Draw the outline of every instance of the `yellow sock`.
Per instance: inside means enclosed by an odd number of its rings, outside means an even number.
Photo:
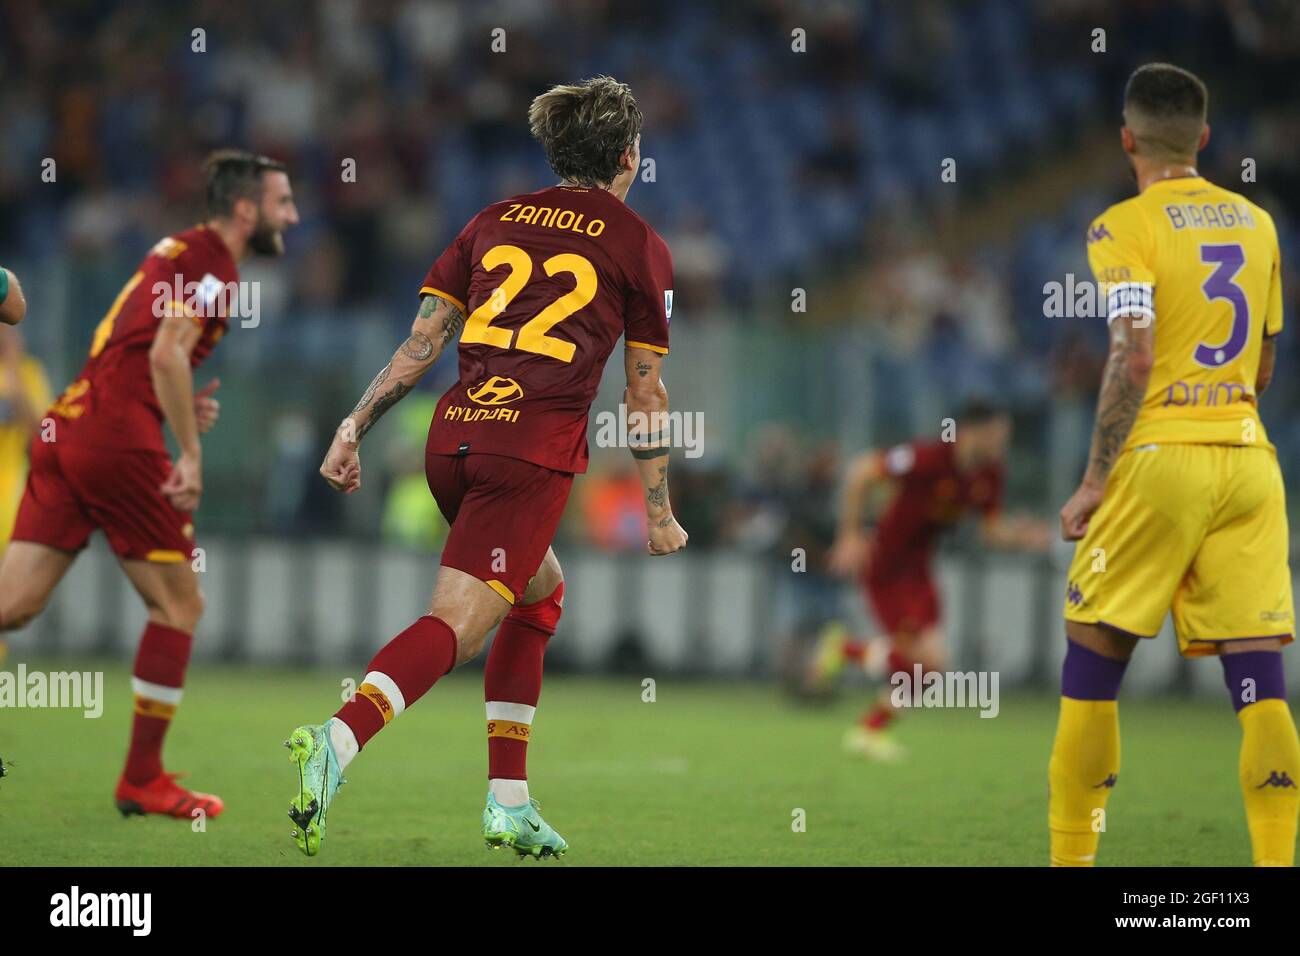
[[[1243,730],[1239,767],[1240,779],[1251,840],[1253,861],[1256,866],[1292,866],[1294,862],[1298,815],[1300,810],[1300,741],[1292,715],[1285,701],[1277,698],[1268,698],[1246,706],[1237,714]]]
[[[1079,700],[1062,696],[1058,726],[1049,767],[1049,822],[1052,866],[1092,866],[1095,860],[1100,834],[1105,828],[1105,805],[1117,778],[1120,761],[1120,746],[1117,702],[1113,700]]]

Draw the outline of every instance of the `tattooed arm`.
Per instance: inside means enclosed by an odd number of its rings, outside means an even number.
[[[1125,444],[1144,401],[1153,363],[1153,329],[1151,320],[1125,314],[1112,320],[1110,326],[1110,349],[1103,375],[1087,470],[1079,488],[1061,510],[1061,535],[1066,541],[1082,539],[1092,516],[1101,504],[1109,475]]]
[[[320,469],[320,474],[337,490],[352,493],[360,488],[359,442],[383,414],[405,396],[436,361],[444,347],[459,334],[465,318],[456,305],[437,296],[424,295],[409,337],[394,354],[392,360],[374,378],[355,407],[337,429],[331,446]]]
[[[627,409],[629,446],[639,472],[645,492],[649,537],[646,550],[653,555],[670,554],[686,546],[688,536],[674,518],[668,494],[667,475],[671,437],[668,420],[668,395],[660,377],[663,356],[648,349],[631,347],[625,350],[625,368],[628,380],[623,399]]]

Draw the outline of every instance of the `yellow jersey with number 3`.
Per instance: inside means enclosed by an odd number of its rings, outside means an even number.
[[[1127,442],[1126,449],[1155,442],[1270,446],[1257,413],[1255,387],[1263,337],[1280,333],[1283,323],[1279,249],[1275,225],[1267,212],[1245,198],[1196,176],[1158,181],[1137,196],[1112,206],[1092,223],[1087,236],[1088,256],[1108,321],[1127,313],[1149,318],[1154,331],[1154,364],[1144,402]]]

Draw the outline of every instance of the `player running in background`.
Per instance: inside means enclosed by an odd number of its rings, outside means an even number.
[[[1111,207],[1092,223],[1086,238],[1090,264],[1106,296],[1111,346],[1102,382],[1088,465],[1082,483],[1060,512],[1062,537],[1079,542],[1069,574],[1064,611],[1067,637],[1060,716],[1049,768],[1051,861],[1055,865],[1092,865],[1100,839],[1096,823],[1121,769],[1116,697],[1126,665],[1138,640],[1155,636],[1171,608],[1181,654],[1191,657],[1219,654],[1228,689],[1243,731],[1239,771],[1255,865],[1292,865],[1300,800],[1300,744],[1285,697],[1281,647],[1292,640],[1294,625],[1283,480],[1257,411],[1257,397],[1273,375],[1276,337],[1283,325],[1279,246],[1273,221],[1263,208],[1198,176],[1194,158],[1208,140],[1206,88],[1192,73],[1163,63],[1136,70],[1126,85],[1121,140],[1137,179],[1138,195]]]
[[[17,278],[13,273],[0,266],[0,324],[16,325],[20,323],[25,316],[26,308],[26,302]]]
[[[918,440],[883,451],[866,452],[851,463],[840,512],[839,528],[829,559],[832,572],[861,581],[866,597],[888,639],[888,673],[913,673],[916,663],[926,672],[945,670],[947,657],[941,619],[940,600],[932,566],[934,548],[941,533],[957,524],[966,513],[979,514],[982,541],[993,547],[1045,550],[1050,533],[1043,523],[1001,514],[1005,461],[1011,433],[1011,419],[1003,409],[977,399],[967,403],[956,421],[955,441]],[[845,739],[846,749],[890,762],[903,756],[902,747],[887,730],[896,716],[887,687]],[[833,623],[825,628],[812,664],[811,683],[824,686],[835,678],[850,660],[875,671],[868,659],[873,642],[850,638],[843,624]],[[873,498],[885,497],[874,532],[866,530]]]
[[[630,443],[645,490],[650,555],[670,554],[684,547],[688,537],[673,517],[667,486],[668,436],[653,420],[669,408],[660,372],[667,346],[673,275],[669,250],[656,232],[624,203],[638,169],[642,116],[627,86],[604,76],[573,86],[557,86],[532,101],[530,128],[562,183],[491,205],[475,216],[428,271],[412,332],[340,426],[320,470],[334,488],[349,493],[360,488],[359,442],[384,412],[410,391],[459,331],[459,379],[441,399],[430,427],[426,452],[427,482],[450,526],[428,612],[376,653],[354,698],[325,723],[296,728],[287,744],[298,767],[298,789],[289,811],[296,843],[308,856],[318,853],[342,771],[371,738],[430,689],[441,676],[478,654],[489,634],[501,623],[484,669],[490,787],[483,815],[483,837],[489,846],[511,846],[519,855],[561,855],[568,845],[541,817],[528,791],[524,760],[541,686],[543,652],[561,614],[564,587],[562,571],[551,546],[575,474],[587,469],[587,418],[606,360],[623,335],[629,424],[649,415],[650,433],[632,434]]]
[[[203,492],[200,435],[214,425],[218,412],[214,382],[195,394],[192,375],[225,333],[238,278],[237,263],[249,254],[282,255],[282,231],[298,221],[285,167],[270,159],[236,151],[220,151],[206,161],[208,222],[159,241],[126,284],[95,331],[88,359],[80,374],[48,411],[51,424],[30,442],[30,471],[11,543],[0,562],[0,631],[21,628],[38,614],[94,530],[101,529],[149,613],[133,668],[134,722],[126,763],[114,796],[122,813],[157,813],[188,818],[196,808],[214,817],[223,809],[219,797],[184,790],[162,766],[163,738],[180,701],[194,631],[202,612],[202,598],[191,560],[194,543],[191,515]],[[165,419],[180,449],[172,464],[162,434]]]

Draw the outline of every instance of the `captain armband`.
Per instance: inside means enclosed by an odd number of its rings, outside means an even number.
[[[1107,287],[1107,323],[1123,315],[1140,315],[1149,321],[1155,318],[1153,303],[1154,288],[1151,283],[1135,282],[1113,283]]]

